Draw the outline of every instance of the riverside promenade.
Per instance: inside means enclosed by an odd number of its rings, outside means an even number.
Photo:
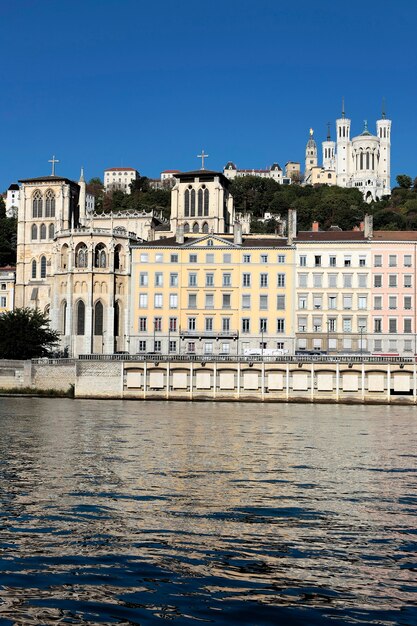
[[[40,359],[26,362],[18,361],[0,361],[0,388],[4,390],[26,388],[64,391],[74,385],[74,398],[152,400],[287,402],[316,403],[417,404],[417,371],[415,358],[345,355],[341,356],[229,357],[212,357],[177,355],[116,355],[87,355],[78,359]]]

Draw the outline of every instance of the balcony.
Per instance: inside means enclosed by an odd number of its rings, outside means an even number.
[[[239,335],[238,331],[214,331],[216,330],[208,331],[186,330],[180,330],[180,338],[197,338],[202,339],[206,338],[231,339],[237,339]]]

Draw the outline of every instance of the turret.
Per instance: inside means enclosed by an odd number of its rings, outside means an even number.
[[[81,223],[84,224],[86,217],[86,184],[84,176],[84,167],[81,168],[80,177],[78,183],[80,188],[79,197],[79,218]]]
[[[378,175],[382,182],[383,190],[384,188],[383,194],[386,195],[390,194],[391,190],[390,185],[390,147],[391,125],[391,120],[386,119],[385,105],[383,103],[381,119],[376,121],[377,136],[380,142],[380,155],[378,167]]]

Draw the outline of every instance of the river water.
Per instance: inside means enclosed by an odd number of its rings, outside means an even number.
[[[0,625],[99,624],[156,624],[275,625],[396,624],[417,625],[417,408],[270,404],[93,401],[0,398]]]

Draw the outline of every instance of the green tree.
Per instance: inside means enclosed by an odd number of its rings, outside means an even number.
[[[410,176],[404,174],[400,174],[396,176],[396,181],[399,187],[402,188],[406,189],[410,189],[410,188],[412,184],[412,180]]]
[[[6,216],[6,206],[4,200],[2,196],[0,196],[0,219],[4,219]]]
[[[17,230],[17,220],[13,218],[8,218],[0,218],[0,266],[9,265],[15,265],[16,261]]]
[[[37,309],[23,308],[13,310],[0,315],[0,358],[11,359],[20,359],[24,360],[34,358],[48,356],[59,341],[59,333],[50,329],[48,316]]]

